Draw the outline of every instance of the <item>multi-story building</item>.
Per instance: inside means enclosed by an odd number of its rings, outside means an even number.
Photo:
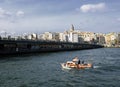
[[[120,45],[120,33],[118,33],[117,44]]]
[[[112,32],[114,33],[109,33],[105,35],[105,38],[106,44],[108,47],[115,46],[116,43],[117,45],[117,37],[118,37],[116,33]]]
[[[59,33],[52,33],[53,38],[51,38],[55,41],[60,41],[59,37]]]
[[[59,40],[63,42],[68,42],[69,38],[68,40],[68,35],[65,31],[64,33],[59,33]]]
[[[45,35],[43,34],[39,34],[38,36],[38,40],[44,40],[43,36]]]
[[[55,41],[59,41],[59,33],[47,32],[44,33],[42,39],[43,37],[43,40]]]
[[[105,45],[106,43],[105,39],[105,35],[101,33],[97,33],[96,36],[96,43],[98,44]]]
[[[73,32],[70,32],[69,35],[69,42],[74,42],[78,43],[78,34]]]
[[[69,42],[74,42],[78,43],[79,39],[78,41],[78,34],[75,30],[73,25],[71,25],[71,27],[67,32],[66,30],[64,34],[65,34],[66,39],[68,39]],[[66,41],[67,41],[68,40],[66,40]]]

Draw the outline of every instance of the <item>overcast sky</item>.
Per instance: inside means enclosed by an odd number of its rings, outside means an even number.
[[[5,32],[3,31],[14,33],[33,33],[31,32],[37,33],[48,32],[46,31],[53,32],[62,32],[69,29],[72,23],[75,27],[75,29],[78,29],[82,31],[99,32],[103,33],[114,32],[120,32],[120,0],[0,0],[0,33]]]

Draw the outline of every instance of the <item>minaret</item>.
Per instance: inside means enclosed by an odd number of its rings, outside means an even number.
[[[74,27],[72,23],[70,30],[70,31],[74,31]]]

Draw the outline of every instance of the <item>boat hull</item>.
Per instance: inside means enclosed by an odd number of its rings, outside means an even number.
[[[92,68],[94,66],[91,64],[77,64],[77,68],[80,69]]]
[[[72,66],[65,63],[61,63],[62,68],[65,69],[81,69],[92,68],[93,66],[94,65],[87,63],[89,64],[76,64],[73,66],[72,64]]]
[[[61,63],[62,68],[65,69],[73,69],[66,64],[66,63]]]

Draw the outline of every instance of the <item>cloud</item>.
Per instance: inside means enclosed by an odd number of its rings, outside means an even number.
[[[0,18],[4,19],[12,17],[12,18],[19,17],[23,17],[24,16],[24,12],[20,10],[21,11],[15,11],[17,12],[12,11],[8,11],[2,8],[0,8]]]
[[[0,18],[3,18],[8,17],[12,15],[12,12],[7,11],[2,8],[0,8]]]
[[[1,8],[0,9],[0,33],[2,33],[4,31],[10,32],[15,30],[17,30],[12,28],[17,24],[18,24],[19,21],[23,19],[24,18],[20,18],[24,16],[24,12],[23,11],[15,10],[17,11],[9,10],[11,11]]]
[[[90,12],[102,11],[105,10],[106,6],[106,4],[104,3],[100,3],[96,4],[86,4],[81,6],[80,9],[81,11],[85,13]]]
[[[5,31],[3,29],[1,32],[0,30],[0,34],[5,33]]]
[[[16,14],[16,16],[21,17],[19,16],[24,16],[24,12],[22,11],[17,11]]]
[[[120,22],[120,18],[116,18],[118,19],[116,20]]]

